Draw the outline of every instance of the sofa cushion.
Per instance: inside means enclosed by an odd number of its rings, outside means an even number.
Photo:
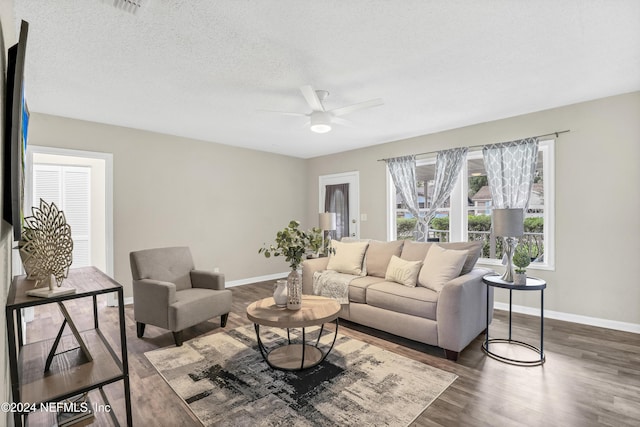
[[[401,253],[403,245],[403,240],[390,241],[392,242],[371,241],[367,249],[365,258],[367,275],[384,278],[386,274],[389,262],[394,255],[399,257]]]
[[[468,254],[468,250],[461,250],[445,249],[437,244],[431,246],[425,258],[424,263],[419,275],[418,280],[419,285],[440,292],[446,283],[459,276]]]
[[[474,267],[481,254],[483,243],[482,241],[473,241],[469,242],[461,242],[439,243],[437,244],[445,249],[462,250],[467,250],[468,252],[467,257],[460,273],[462,275],[469,273]]]
[[[407,240],[404,244],[402,249],[401,258],[410,261],[424,261],[425,258],[430,248],[433,243],[423,242],[416,242]]]
[[[415,287],[417,282],[418,274],[422,265],[422,261],[410,261],[404,260],[395,255],[391,257],[385,277],[385,280],[398,283],[410,287]]]
[[[472,241],[470,242],[457,242],[437,243],[440,246],[445,249],[464,250],[469,250],[467,258],[460,273],[461,275],[469,273],[474,267],[481,254],[482,246],[482,241]],[[407,260],[413,261],[418,260],[424,260],[431,246],[436,243],[424,242],[405,241],[402,251],[401,258]]]
[[[367,289],[366,294],[366,301],[368,305],[392,311],[411,315],[434,320],[436,319],[436,310],[438,297],[438,293],[423,287],[409,287],[393,282],[384,281],[370,285]]]
[[[333,270],[342,273],[348,274],[361,275],[363,270],[363,262],[366,250],[369,243],[367,242],[341,242],[333,240],[331,245],[335,252],[330,254],[327,266],[327,270]]]
[[[385,280],[382,278],[371,276],[358,277],[354,276],[355,278],[350,282],[349,287],[349,301],[357,303],[366,303],[366,291],[369,286],[373,284],[382,282]]]

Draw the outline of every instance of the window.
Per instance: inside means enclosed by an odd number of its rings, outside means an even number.
[[[481,149],[468,152],[466,168],[463,168],[449,199],[432,220],[429,225],[429,238],[442,242],[457,241],[483,241],[483,248],[481,261],[490,264],[498,264],[502,256],[502,239],[497,239],[491,233],[491,197]],[[553,162],[554,140],[539,141],[539,148],[535,179],[528,209],[525,215],[525,235],[520,240],[519,246],[527,246],[533,260],[530,267],[553,268],[554,258],[554,248],[553,239],[554,223],[553,212],[554,166]],[[396,194],[390,177],[388,178],[393,199],[388,205],[392,207],[389,218],[394,218],[396,222],[390,222],[390,239],[413,239],[415,220],[402,203],[400,197]],[[416,166],[416,176],[421,212],[425,212],[430,205],[435,168],[435,158],[419,160]]]
[[[53,202],[58,208],[64,212],[65,218],[71,229],[73,244],[73,259],[72,268],[87,266],[91,265],[90,240],[90,167],[85,167],[38,164],[33,164],[33,206],[39,206],[41,198],[49,203]]]
[[[419,211],[424,214],[431,208],[433,200],[433,189],[435,178],[435,159],[424,160],[418,161],[416,165],[416,176],[418,197]],[[414,234],[416,219],[409,211],[403,202],[400,194],[395,192],[395,203],[396,209],[395,213],[397,234],[397,239],[415,239]],[[435,217],[429,222],[429,238],[433,239],[444,234],[448,234],[449,226],[449,200],[448,198],[443,207],[437,211]]]

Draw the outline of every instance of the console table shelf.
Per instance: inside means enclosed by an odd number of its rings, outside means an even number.
[[[28,297],[25,292],[33,287],[33,281],[26,280],[26,276],[16,276],[10,288],[7,302],[6,311],[12,393],[14,401],[36,405],[49,402],[58,402],[76,395],[98,389],[101,395],[106,398],[102,386],[123,380],[127,425],[131,426],[132,422],[122,286],[94,267],[71,269],[64,285],[75,288],[77,293],[49,298]],[[69,299],[92,297],[94,328],[79,332],[80,339],[90,355],[84,352],[77,344],[73,335],[25,344],[21,330],[21,309],[46,304],[56,303],[61,304]],[[118,293],[121,355],[115,352],[100,330],[97,308],[97,294]],[[14,412],[14,422],[16,426],[22,426],[28,414]],[[66,320],[72,322],[65,308],[61,307]],[[48,356],[51,360],[49,370],[46,369]],[[111,418],[118,424],[112,411]],[[52,358],[49,353],[57,351]]]

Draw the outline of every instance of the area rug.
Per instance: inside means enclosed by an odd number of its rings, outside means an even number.
[[[253,326],[247,326],[186,341],[182,347],[171,347],[144,353],[148,359],[172,388],[188,405],[205,426],[406,426],[422,413],[458,376],[340,334],[331,353],[320,365],[304,371],[294,372],[271,369],[264,361],[258,349]],[[286,330],[262,327],[260,336],[268,349],[286,342]],[[330,345],[334,332],[324,330],[319,346]],[[318,330],[310,333],[307,328],[307,343],[317,337]],[[292,340],[300,340],[293,329],[291,330]]]

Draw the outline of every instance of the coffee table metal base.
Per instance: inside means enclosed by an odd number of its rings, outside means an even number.
[[[334,319],[335,327],[334,337],[330,346],[325,352],[319,347],[320,341],[324,327],[324,323],[321,327],[315,344],[311,345],[306,342],[306,332],[304,326],[302,329],[302,343],[291,343],[290,330],[287,328],[287,335],[288,343],[274,348],[270,350],[266,348],[260,337],[260,325],[254,322],[258,346],[261,354],[266,363],[273,369],[292,371],[298,371],[308,369],[318,365],[323,362],[331,351],[336,341],[338,330],[338,319]]]

